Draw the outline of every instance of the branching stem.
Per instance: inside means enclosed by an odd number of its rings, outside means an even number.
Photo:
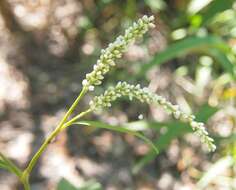
[[[25,190],[30,190],[29,181],[29,176],[32,170],[40,157],[52,140],[64,129],[70,125],[76,120],[88,113],[91,111],[89,110],[82,112],[70,120],[71,121],[66,122],[71,114],[72,114],[82,97],[84,96],[87,91],[87,88],[83,88],[79,95],[73,103],[67,112],[62,119],[59,124],[49,136],[50,137],[47,137],[41,146],[35,154],[24,171],[23,172],[21,178],[21,180],[24,186]]]

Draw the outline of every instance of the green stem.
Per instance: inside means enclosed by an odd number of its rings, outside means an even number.
[[[78,104],[80,100],[85,94],[87,92],[87,88],[83,88],[76,100],[75,100],[65,115],[59,124],[59,126],[61,126],[65,123],[68,118],[72,113]]]
[[[51,133],[49,137],[47,137],[45,141],[43,143],[39,149],[35,154],[31,160],[27,167],[24,171],[25,172],[28,174],[30,174],[33,168],[41,155],[47,147],[57,134],[61,131],[61,127],[63,126],[59,125],[58,126],[58,127]]]
[[[30,187],[28,178],[27,178],[23,181],[22,181],[24,188],[24,190],[30,190]]]
[[[25,190],[27,190],[31,188],[29,188],[28,177],[30,174],[35,165],[42,154],[47,147],[48,145],[58,134],[62,130],[65,123],[76,107],[81,99],[85,94],[87,92],[87,88],[83,88],[79,95],[73,103],[67,112],[62,119],[59,124],[51,134],[45,140],[39,149],[35,154],[24,171],[22,177],[22,181],[24,184]],[[83,113],[82,115],[84,115]]]
[[[83,112],[82,112],[74,117],[63,125],[62,129],[64,129],[68,127],[74,123],[74,122],[82,117],[87,114],[91,112],[93,110],[89,109],[87,110]]]

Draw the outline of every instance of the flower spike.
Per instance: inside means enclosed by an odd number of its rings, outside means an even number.
[[[216,147],[212,138],[208,136],[208,133],[205,128],[203,123],[195,121],[195,116],[184,113],[179,107],[178,105],[174,105],[163,97],[156,94],[152,92],[147,88],[141,88],[140,85],[131,85],[125,82],[118,82],[118,83],[115,87],[111,87],[106,90],[103,95],[97,96],[90,102],[90,108],[91,110],[95,110],[104,107],[110,107],[112,102],[116,100],[118,98],[124,96],[128,96],[131,101],[134,98],[138,99],[139,101],[144,102],[148,104],[155,104],[159,105],[169,112],[172,113],[175,118],[189,123],[192,128],[195,132],[200,138],[202,143],[206,144],[208,148],[209,151],[213,151],[217,148]]]
[[[92,72],[88,74],[86,74],[86,79],[82,80],[82,85],[89,90],[93,90],[94,89],[94,85],[99,85],[101,84],[105,74],[110,70],[110,67],[115,66],[115,59],[117,58],[121,58],[122,54],[126,51],[127,47],[132,43],[138,38],[142,37],[148,30],[150,28],[156,27],[155,26],[153,22],[154,22],[154,16],[149,17],[145,15],[141,18],[137,20],[139,21],[133,23],[133,25],[126,30],[125,29],[125,34],[122,36],[118,36],[115,41],[115,42],[109,44],[107,48],[101,50],[101,54],[100,57],[97,62],[94,66]]]

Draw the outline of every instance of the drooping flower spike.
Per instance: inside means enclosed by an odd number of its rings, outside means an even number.
[[[125,82],[119,82],[115,87],[111,87],[106,90],[102,95],[94,97],[94,99],[90,101],[90,108],[91,110],[95,110],[104,107],[110,107],[112,102],[116,100],[118,98],[124,96],[128,96],[131,101],[134,98],[138,99],[139,101],[144,102],[148,104],[155,104],[159,105],[169,112],[173,114],[174,117],[190,124],[192,128],[195,132],[200,138],[202,143],[206,144],[208,148],[209,151],[213,151],[217,148],[214,144],[214,140],[210,137],[209,138],[208,133],[205,128],[203,123],[195,121],[195,117],[196,116],[187,114],[182,111],[181,110],[178,105],[174,105],[168,101],[163,97],[156,94],[152,92],[147,88],[141,88],[140,85],[131,85]]]
[[[94,64],[93,71],[90,73],[86,74],[86,79],[82,80],[82,85],[89,90],[92,91],[94,90],[94,85],[99,85],[101,84],[105,74],[109,71],[111,66],[115,66],[115,60],[116,58],[120,58],[122,55],[126,50],[128,46],[138,38],[140,38],[147,32],[149,28],[152,28],[156,26],[153,24],[154,20],[154,16],[149,17],[145,15],[141,18],[125,31],[125,34],[122,36],[118,36],[115,41],[115,42],[109,44],[107,48],[101,50],[101,54],[100,57],[95,65]]]

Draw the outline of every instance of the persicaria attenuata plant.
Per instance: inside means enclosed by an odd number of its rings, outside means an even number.
[[[124,35],[118,36],[114,42],[109,44],[107,48],[101,50],[101,54],[95,65],[93,67],[93,71],[87,74],[85,78],[82,82],[83,87],[80,93],[58,125],[50,135],[46,139],[30,161],[27,167],[23,170],[20,169],[0,152],[0,167],[4,168],[17,175],[23,184],[25,189],[26,190],[30,190],[29,177],[33,168],[44,151],[53,139],[63,130],[74,124],[87,124],[79,121],[82,117],[91,112],[107,107],[111,107],[113,102],[119,98],[124,96],[128,97],[130,101],[136,99],[143,103],[155,105],[163,107],[167,112],[172,114],[177,119],[189,123],[193,130],[200,138],[201,142],[207,145],[209,151],[214,151],[216,147],[213,139],[209,137],[203,123],[195,121],[194,115],[190,115],[183,112],[178,105],[174,105],[163,97],[152,92],[148,88],[139,86],[139,84],[135,85],[122,81],[117,83],[115,87],[110,87],[102,94],[93,98],[88,105],[88,109],[78,114],[71,118],[70,117],[74,111],[82,97],[89,91],[93,91],[97,85],[101,85],[105,75],[110,69],[116,65],[115,60],[122,57],[122,54],[126,51],[127,47],[137,39],[142,37],[148,30],[154,27],[154,16],[147,17],[146,15],[134,22],[132,26],[125,30]],[[125,132],[133,134],[141,138],[151,145],[156,150],[158,149],[145,137],[139,133],[120,127],[121,128],[109,128],[121,132]],[[140,114],[139,119],[144,118]]]

